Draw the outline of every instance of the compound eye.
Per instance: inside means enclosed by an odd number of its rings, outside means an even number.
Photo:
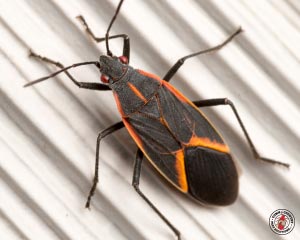
[[[102,74],[101,77],[101,81],[104,83],[109,83],[109,79],[106,75]]]
[[[128,58],[125,56],[120,56],[119,58],[120,62],[124,64],[128,64]]]

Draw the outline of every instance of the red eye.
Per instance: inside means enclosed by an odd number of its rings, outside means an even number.
[[[101,76],[101,81],[104,83],[109,83],[109,80],[107,76],[103,74]]]
[[[125,56],[120,56],[119,58],[120,62],[124,64],[128,64],[128,58]]]

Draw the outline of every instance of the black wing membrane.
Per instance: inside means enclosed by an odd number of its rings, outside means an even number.
[[[236,200],[238,192],[238,177],[235,165],[229,154],[220,152],[210,149],[199,147],[189,147],[185,149],[185,162],[187,179],[189,186],[189,193],[198,200],[204,204],[217,205],[228,205],[232,203]]]

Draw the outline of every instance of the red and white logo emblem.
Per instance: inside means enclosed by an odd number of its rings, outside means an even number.
[[[272,231],[277,234],[281,235],[285,235],[291,232],[293,229],[295,225],[295,219],[293,215],[289,210],[283,209],[278,209],[272,213],[269,219],[269,224]]]

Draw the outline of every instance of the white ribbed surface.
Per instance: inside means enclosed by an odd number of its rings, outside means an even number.
[[[121,130],[105,140],[101,145],[100,180],[96,195],[93,199],[92,211],[85,210],[84,205],[92,180],[94,168],[95,142],[99,131],[120,120],[111,93],[77,89],[63,74],[56,78],[27,89],[22,88],[24,83],[48,74],[56,69],[27,58],[28,48],[68,65],[72,63],[97,59],[104,50],[104,44],[96,45],[87,36],[75,17],[82,13],[97,35],[103,36],[119,1],[89,0],[64,1],[14,0],[0,0],[0,216],[0,239],[20,239],[42,240],[65,239],[79,240],[102,239],[175,239],[172,233],[160,220],[135,192],[131,186],[132,168],[136,147],[125,130]],[[186,62],[173,81],[174,85],[192,100],[221,97],[229,97],[235,104],[261,155],[290,163],[292,168],[288,171],[283,168],[255,162],[235,118],[228,107],[217,107],[204,110],[224,135],[243,171],[240,181],[240,193],[235,205],[222,208],[203,208],[162,182],[145,163],[142,174],[141,188],[149,197],[181,231],[184,239],[300,239],[299,162],[300,114],[299,110],[300,70],[300,3],[296,0],[281,0],[171,1],[148,1],[126,0],[117,21],[113,27],[112,33],[127,33],[131,38],[131,65],[163,76],[177,59],[189,53],[218,44],[240,25],[246,31],[219,53],[195,58]],[[293,232],[281,238],[269,230],[268,221],[270,214],[279,207],[289,209],[295,216],[297,223]],[[72,71],[77,80],[99,82],[99,73],[93,67],[82,67]],[[115,41],[110,43],[113,51],[121,53],[121,41]]]

